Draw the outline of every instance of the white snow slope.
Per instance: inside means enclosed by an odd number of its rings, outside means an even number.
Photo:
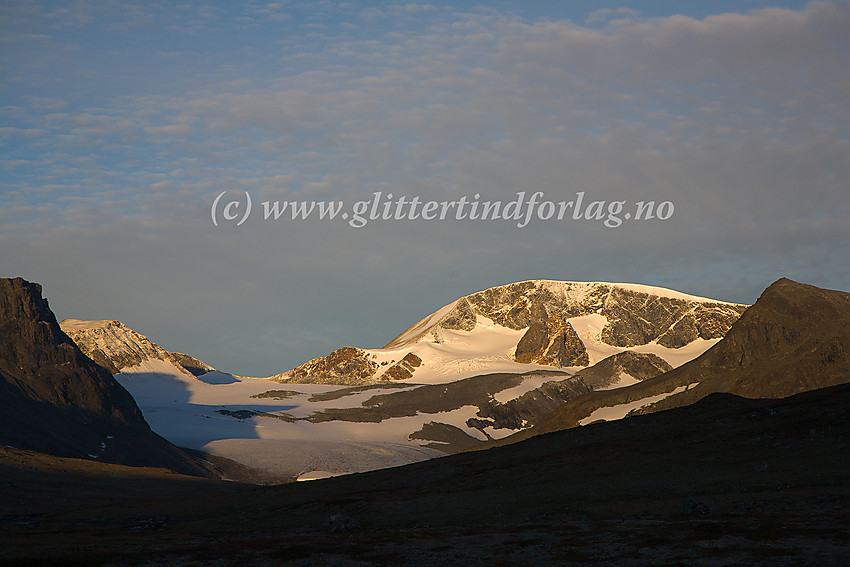
[[[286,385],[293,397],[281,400],[251,397],[272,390],[280,390],[280,384],[265,379],[239,377],[215,371],[194,379],[167,361],[147,360],[139,365],[124,369],[114,376],[134,397],[152,429],[176,445],[200,450],[237,461],[272,478],[282,481],[318,471],[334,474],[357,472],[405,464],[446,454],[409,441],[406,436],[431,420],[459,423],[470,417],[469,412],[392,419],[377,423],[287,421],[273,416],[305,417],[316,411],[359,403],[364,398],[380,392],[373,390],[341,401],[311,402],[309,396],[340,388],[336,386],[312,385]],[[267,415],[229,414],[224,412],[262,412]]]

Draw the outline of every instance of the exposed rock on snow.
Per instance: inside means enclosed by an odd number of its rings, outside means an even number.
[[[384,380],[408,380],[442,382],[489,372],[528,372],[527,366],[569,368],[586,366],[628,348],[638,347],[666,351],[675,366],[698,355],[722,337],[747,306],[693,296],[662,288],[632,284],[593,283],[533,280],[495,287],[464,297],[424,318],[379,349],[341,349],[272,378],[277,381],[298,383],[363,384]],[[403,361],[410,353],[421,359],[424,370]],[[686,354],[683,347],[699,346]]]
[[[589,364],[589,358],[585,346],[581,341],[570,323],[564,320],[562,316],[556,313],[544,320],[533,323],[517,345],[514,358],[517,362],[528,363],[536,363],[558,367],[585,366]]]
[[[657,340],[658,344],[671,348],[680,348],[699,338],[706,339],[717,339],[722,338],[732,325],[741,316],[741,311],[734,306],[726,306],[717,304],[710,307],[703,305],[696,305]]]
[[[422,361],[420,357],[413,353],[407,353],[403,359],[388,369],[381,377],[383,380],[404,380],[412,378],[415,369],[421,365]]]
[[[536,388],[512,400],[502,403],[489,403],[479,411],[478,415],[484,419],[475,424],[467,424],[471,427],[479,428],[510,429],[511,433],[537,424],[541,419],[562,405],[567,401],[592,390],[579,378],[572,377],[564,379],[548,381]]]
[[[300,383],[329,383],[347,385],[355,385],[370,381],[380,366],[369,358],[368,353],[362,349],[348,346],[336,350],[324,357],[317,357],[294,369],[275,377],[281,381],[290,381]]]
[[[473,330],[470,322],[473,314],[481,315],[500,325],[516,330],[527,328],[556,314],[566,319],[597,313],[606,317],[608,322],[601,335],[606,344],[625,347],[646,344],[657,339],[684,316],[690,314],[702,338],[719,338],[747,306],[692,296],[662,288],[629,284],[566,282],[546,280],[532,280],[491,288],[471,295],[458,301],[450,311],[436,321],[434,315],[418,323],[388,343],[384,348],[395,348],[418,341],[435,329],[454,329]],[[432,325],[422,325],[429,318]]]
[[[467,331],[471,331],[476,327],[477,319],[475,313],[470,306],[469,301],[465,298],[461,298],[457,302],[451,312],[442,319],[441,324],[441,328],[446,329]]]
[[[182,367],[197,377],[202,375],[208,372],[216,370],[215,368],[189,355],[183,353],[173,352],[171,354]]]

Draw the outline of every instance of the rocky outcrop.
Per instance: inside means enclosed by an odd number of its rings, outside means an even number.
[[[732,325],[740,316],[742,312],[738,307],[721,304],[706,304],[693,307],[662,335],[658,339],[658,344],[670,348],[680,348],[699,338],[706,339],[713,339],[722,338]]]
[[[488,289],[472,295],[467,298],[475,311],[506,327],[517,330],[529,327],[537,321],[545,320],[552,313],[560,313],[566,317],[582,314],[578,311],[570,312],[571,305],[556,294],[552,288],[534,281],[526,281]]]
[[[292,370],[272,377],[271,379],[280,382],[315,383],[330,383],[344,385],[357,385],[371,382],[379,367],[363,349],[347,346],[336,350],[325,357],[318,357]]]
[[[61,329],[42,294],[40,285],[17,278],[0,280],[0,443],[59,456],[83,458],[137,466],[158,466],[192,474],[206,474],[192,459],[151,431],[132,397],[107,370],[87,357]]]
[[[587,368],[578,371],[574,376],[581,379],[589,386],[594,389],[601,389],[610,387],[616,384],[621,378],[625,374],[637,380],[642,381],[659,375],[672,369],[672,366],[659,356],[649,353],[637,353],[633,351],[625,351],[610,356]]]
[[[571,324],[563,319],[560,314],[555,314],[542,321],[537,321],[530,326],[517,345],[514,356],[515,361],[523,363],[535,363],[557,367],[582,366],[589,364],[589,357],[584,345],[575,332]]]
[[[476,325],[477,319],[475,314],[466,298],[461,298],[455,305],[454,309],[441,320],[441,327],[444,329],[468,331],[473,330]]]
[[[384,380],[405,380],[413,377],[415,370],[423,363],[420,357],[413,353],[407,353],[401,360],[389,368],[380,378]]]
[[[215,370],[215,368],[192,356],[182,353],[172,352],[171,354],[179,365],[186,370],[187,370],[196,377]]]
[[[691,306],[688,302],[668,297],[650,295],[617,288],[612,288],[606,300],[601,313],[609,318],[609,322],[602,331],[602,341],[615,346],[628,347],[646,344],[656,339],[669,329]]]
[[[518,430],[536,425],[542,418],[548,415],[569,400],[591,391],[581,378],[570,377],[564,379],[545,382],[540,386],[516,398],[503,403],[493,401],[481,406],[477,415],[482,419],[474,419],[467,422],[467,426],[483,430],[487,427]]]

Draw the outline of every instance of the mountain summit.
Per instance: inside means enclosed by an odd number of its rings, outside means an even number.
[[[634,284],[593,283],[545,280],[531,280],[496,287],[465,296],[422,319],[379,349],[344,347],[272,378],[280,382],[342,384],[351,385],[403,380],[431,383],[439,383],[486,372],[522,372],[549,367],[579,369],[596,363],[607,357],[628,349],[657,354],[675,367],[692,358],[720,339],[746,308],[742,305],[694,296],[663,288]]]

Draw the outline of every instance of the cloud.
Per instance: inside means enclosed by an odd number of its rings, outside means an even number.
[[[235,19],[178,8],[122,6],[67,22],[61,34],[49,25],[28,25],[51,36],[27,57],[43,62],[37,73],[18,61],[13,86],[0,109],[6,190],[0,194],[0,265],[43,282],[62,316],[121,319],[172,349],[185,351],[237,373],[272,374],[345,344],[380,346],[412,322],[458,297],[500,283],[538,277],[642,282],[748,302],[780,275],[839,289],[849,276],[840,254],[850,243],[845,182],[849,175],[850,123],[848,69],[850,14],[846,4],[821,2],[797,11],[773,8],[705,17],[646,18],[626,9],[594,11],[583,24],[568,20],[526,20],[492,10],[454,13],[440,5],[402,5],[363,15],[356,6],[328,6],[305,16],[301,4],[248,4]],[[482,200],[513,199],[518,191],[541,191],[551,200],[569,200],[582,191],[592,200],[671,201],[676,207],[672,219],[607,228],[596,222],[534,222],[521,230],[511,222],[376,221],[357,231],[340,222],[258,222],[213,228],[208,207],[221,191],[250,191],[257,200],[361,200],[376,191],[439,200],[481,194]],[[163,11],[177,16],[178,34],[166,36],[168,45],[142,42],[149,50],[93,51],[67,28],[113,42],[112,23],[161,31]],[[93,58],[49,67],[60,39]]]
[[[585,24],[589,25],[600,24],[616,17],[629,18],[635,18],[640,15],[640,11],[625,7],[614,8],[616,9],[604,8],[591,12],[585,20]]]

